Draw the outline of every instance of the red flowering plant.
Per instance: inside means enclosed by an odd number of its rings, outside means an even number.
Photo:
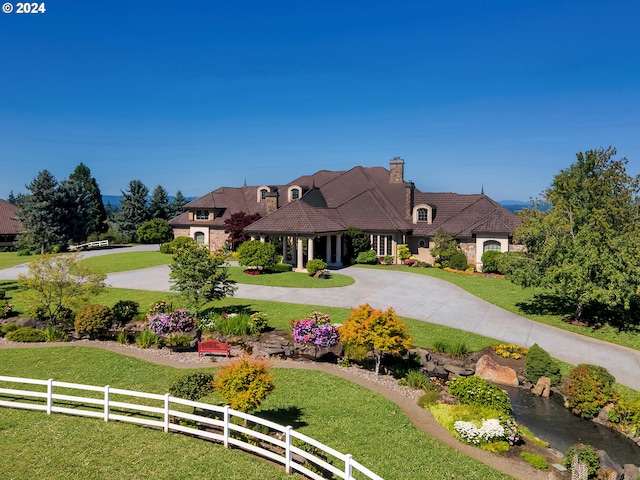
[[[298,343],[303,343],[312,344],[321,347],[330,347],[335,345],[339,342],[338,327],[330,323],[330,316],[314,311],[309,317],[298,321],[292,320],[292,324],[294,340]]]

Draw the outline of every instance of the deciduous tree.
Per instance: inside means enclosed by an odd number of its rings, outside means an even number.
[[[104,287],[104,275],[79,262],[79,257],[77,253],[58,255],[43,255],[28,265],[28,272],[18,277],[24,284],[27,289],[25,295],[33,300],[37,306],[42,307],[55,322],[58,313],[62,311],[62,307],[75,307],[86,301],[90,297],[99,293]]]
[[[159,218],[155,218],[142,224],[137,230],[137,237],[140,242],[145,243],[162,243],[171,241],[173,237],[172,230],[167,221],[167,220]]]
[[[627,159],[615,160],[616,150],[610,147],[578,153],[576,162],[555,176],[551,185],[544,193],[543,199],[537,201],[522,214],[523,224],[517,229],[515,239],[526,246],[527,252],[518,262],[511,262],[509,268],[510,278],[521,285],[545,287],[572,301],[575,306],[574,318],[584,320],[600,320],[635,322],[634,313],[638,308],[640,287],[640,177],[626,174]]]
[[[278,255],[273,244],[266,242],[262,242],[258,240],[244,242],[238,249],[237,261],[241,265],[268,270],[273,268],[276,264],[278,260]]]
[[[430,252],[436,262],[441,264],[443,267],[447,267],[450,259],[456,252],[460,251],[458,244],[452,234],[442,230],[438,230],[433,238],[434,244],[433,248],[431,248]]]
[[[220,368],[215,385],[218,393],[231,408],[244,412],[250,412],[256,410],[264,399],[275,389],[274,377],[270,372],[265,361],[251,358],[245,356],[231,362],[228,366]]]
[[[194,245],[187,245],[176,252],[170,265],[170,277],[174,283],[170,288],[180,293],[195,310],[194,315],[198,318],[201,307],[209,301],[221,299],[233,295],[235,289],[233,281],[229,279],[229,275],[223,258],[211,255],[206,247]]]
[[[352,310],[348,318],[339,329],[340,338],[343,343],[363,347],[369,352],[373,353],[375,361],[375,372],[378,376],[383,354],[388,353],[396,354],[405,352],[410,346],[412,341],[406,330],[405,325],[400,321],[392,308],[384,312],[380,310],[374,310],[369,304],[365,304]]]
[[[225,228],[225,232],[229,235],[227,240],[231,245],[233,250],[243,243],[248,240],[249,237],[245,230],[247,226],[261,218],[261,214],[257,213],[251,215],[244,212],[238,212],[231,215],[229,218],[224,220]]]

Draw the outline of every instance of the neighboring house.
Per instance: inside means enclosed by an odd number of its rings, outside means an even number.
[[[383,167],[355,167],[347,171],[320,171],[312,175],[300,177],[285,185],[271,186],[267,185],[237,188],[220,188],[186,205],[186,212],[169,222],[174,228],[174,236],[190,236],[213,250],[221,247],[228,237],[224,232],[224,220],[236,212],[259,213],[264,217],[245,228],[253,238],[280,237],[283,241],[283,259],[301,271],[309,258],[322,258],[332,267],[342,266],[344,252],[343,235],[350,226],[369,232],[372,247],[381,258],[388,255],[396,257],[397,244],[407,244],[415,258],[429,262],[433,261],[430,252],[436,232],[443,230],[452,234],[459,242],[469,261],[481,268],[481,254],[488,250],[510,251],[511,236],[519,222],[517,217],[484,194],[463,195],[452,193],[429,193],[418,190],[413,183],[404,181],[404,159],[393,158],[389,170]]]
[[[18,207],[4,200],[0,199],[0,248],[13,247],[20,229],[20,224],[17,219],[18,213]]]

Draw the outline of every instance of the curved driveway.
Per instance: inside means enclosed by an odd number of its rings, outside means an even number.
[[[237,284],[236,297],[259,300],[351,308],[367,303],[375,308],[386,309],[391,305],[400,316],[448,326],[504,341],[529,347],[536,342],[554,357],[572,364],[587,363],[600,365],[608,369],[619,382],[640,391],[640,351],[634,350],[576,334],[545,325],[508,312],[484,301],[447,282],[418,274],[403,272],[356,268],[345,268],[339,273],[354,277],[355,283],[348,287],[311,289],[300,288],[266,287],[243,284]],[[170,291],[169,269],[166,265],[139,270],[109,274],[106,283],[112,287],[163,291]],[[0,278],[15,278],[15,271],[27,269],[15,267],[0,272]],[[110,251],[117,254],[123,250]]]

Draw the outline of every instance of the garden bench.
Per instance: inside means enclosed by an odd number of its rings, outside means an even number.
[[[200,357],[202,353],[225,354],[228,359],[230,349],[229,345],[230,344],[215,340],[208,340],[204,341],[198,341],[198,356]]]

